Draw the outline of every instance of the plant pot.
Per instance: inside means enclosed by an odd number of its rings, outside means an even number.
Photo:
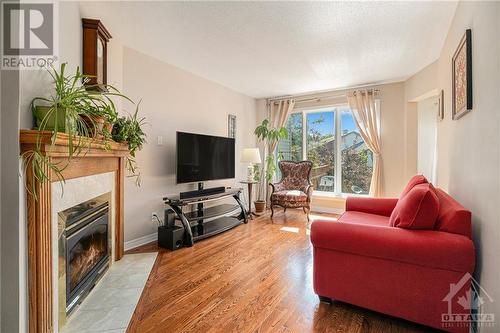
[[[109,121],[104,121],[103,127],[103,131],[109,133],[111,136],[113,128],[113,123],[107,122]]]
[[[53,107],[47,106],[36,106],[33,111],[34,116],[36,121],[36,129],[46,131],[55,131],[56,127],[56,114],[57,116],[57,132],[69,132],[71,128],[73,131],[76,127],[76,123],[75,120],[67,116],[65,108],[58,108],[56,111]],[[44,124],[41,123],[44,122]]]
[[[97,133],[99,136],[101,132],[102,133],[104,127],[105,121],[104,117],[93,117],[93,120],[96,127]]]
[[[258,201],[254,201],[255,211],[256,214],[262,214],[265,210],[265,206],[266,204],[264,200],[256,200]]]
[[[100,117],[90,116],[85,114],[81,114],[80,116],[83,120],[85,123],[88,130],[88,136],[95,138],[101,138],[103,137],[102,133],[104,132],[102,131],[107,131],[111,134],[112,129],[112,125],[106,122],[104,117]]]

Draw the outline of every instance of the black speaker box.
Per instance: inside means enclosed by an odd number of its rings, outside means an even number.
[[[175,226],[169,227],[163,226],[158,228],[158,246],[171,250],[175,250],[183,246],[184,234],[184,228],[179,226]]]

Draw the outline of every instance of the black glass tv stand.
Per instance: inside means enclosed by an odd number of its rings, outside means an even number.
[[[191,247],[197,241],[221,233],[237,226],[243,223],[248,223],[247,214],[240,198],[242,191],[241,187],[233,189],[227,189],[221,193],[198,196],[194,196],[187,198],[183,198],[179,195],[164,197],[163,199],[166,205],[170,206],[180,220],[184,229],[184,245]],[[222,204],[205,208],[203,203],[218,201],[229,197],[233,197],[237,204]],[[197,208],[191,212],[184,212],[185,208],[196,204]],[[241,211],[236,215],[227,216],[230,212]]]

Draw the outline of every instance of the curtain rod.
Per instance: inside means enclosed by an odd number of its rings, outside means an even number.
[[[268,102],[277,102],[289,99],[295,99],[295,103],[299,103],[303,102],[312,101],[320,102],[324,100],[346,97],[347,97],[347,93],[342,93],[344,94],[330,95],[314,97],[300,98],[298,98],[293,96],[285,96],[273,98],[268,99]],[[375,93],[377,93],[381,91],[378,89],[371,90]],[[355,96],[356,92],[356,91],[352,92]]]

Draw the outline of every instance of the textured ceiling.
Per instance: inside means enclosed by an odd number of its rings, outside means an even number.
[[[80,2],[82,16],[101,19],[114,37],[129,47],[253,97],[265,97],[352,86],[401,80],[415,73],[438,58],[456,7],[456,2],[229,2],[120,2]]]

